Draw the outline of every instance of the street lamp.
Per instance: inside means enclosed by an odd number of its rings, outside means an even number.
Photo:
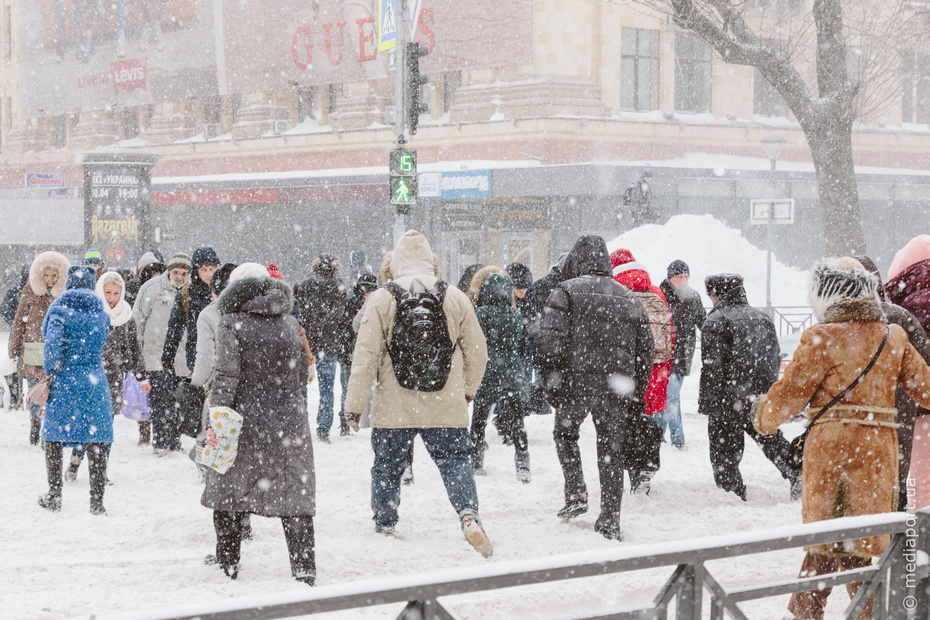
[[[766,280],[766,310],[769,316],[774,319],[774,314],[771,299],[771,273],[772,251],[772,220],[776,195],[776,163],[783,146],[786,142],[785,138],[773,135],[765,137],[761,141],[763,147],[770,161],[771,166],[770,172],[772,199],[768,206],[767,213],[767,257]]]

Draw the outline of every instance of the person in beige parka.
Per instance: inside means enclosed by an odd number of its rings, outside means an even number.
[[[857,379],[878,350],[887,327],[889,337],[874,366],[850,392],[818,420],[806,439],[803,458],[803,521],[807,523],[842,517],[892,512],[896,509],[898,453],[896,428],[895,389],[899,385],[921,406],[930,408],[930,370],[899,325],[889,324],[880,306],[877,279],[852,257],[817,266],[812,273],[811,304],[820,322],[805,331],[783,378],[774,384],[756,408],[754,423],[759,433],[773,434],[779,426],[806,409],[809,419]],[[882,554],[891,540],[886,534],[828,545],[809,546],[801,570],[802,578],[872,565],[871,558]],[[821,620],[831,588],[793,594],[788,608],[798,620]],[[871,601],[859,619],[872,617]],[[858,591],[859,583],[847,585],[851,597]]]
[[[472,449],[469,433],[469,404],[480,386],[488,358],[485,339],[472,306],[465,294],[454,287],[446,287],[442,307],[445,314],[450,339],[454,346],[449,376],[443,388],[435,392],[418,391],[402,387],[396,377],[387,348],[392,339],[397,302],[388,288],[378,289],[369,296],[356,343],[345,406],[347,421],[356,431],[371,388],[375,384],[371,408],[372,444],[376,459],[372,469],[372,505],[376,532],[391,535],[397,522],[401,479],[405,468],[408,447],[418,434],[440,470],[450,501],[458,514],[466,540],[487,558],[493,550],[478,518],[478,500],[470,458]],[[391,254],[389,279],[404,291],[424,292],[434,288],[439,280],[433,253],[427,240],[421,233],[410,229],[397,243]]]

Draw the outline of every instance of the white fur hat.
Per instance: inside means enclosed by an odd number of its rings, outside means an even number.
[[[271,278],[265,266],[254,262],[248,262],[240,265],[231,272],[229,279],[229,283],[248,277],[267,278]]]

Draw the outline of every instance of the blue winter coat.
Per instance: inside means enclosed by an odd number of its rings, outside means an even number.
[[[66,444],[113,443],[112,403],[107,380],[102,361],[101,353],[109,331],[110,319],[104,310],[102,301],[91,290],[73,289],[65,292],[52,303],[43,323],[44,353],[44,369],[47,375],[55,373],[45,411],[41,438],[48,442],[60,442]]]

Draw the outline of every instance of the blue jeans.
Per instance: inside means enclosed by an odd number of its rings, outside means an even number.
[[[341,399],[341,406],[339,415],[341,423],[344,424],[345,416],[345,403],[348,385],[351,374],[351,365],[340,364]]]
[[[667,406],[664,412],[659,413],[656,417],[662,428],[663,438],[667,427],[669,431],[670,440],[672,444],[681,444],[685,443],[685,439],[682,424],[680,402],[680,395],[684,376],[680,375],[671,374],[668,381],[667,398]]]
[[[317,418],[317,434],[329,436],[333,420],[334,402],[334,384],[337,367],[337,356],[333,353],[313,352],[317,360],[316,366],[317,380],[319,387],[319,406]]]
[[[450,502],[460,518],[468,514],[478,515],[478,502],[471,458],[472,446],[468,428],[372,428],[371,444],[376,457],[372,468],[371,501],[375,524],[379,527],[394,527],[398,520],[401,477],[407,465],[407,452],[416,435],[420,435],[443,480]]]

